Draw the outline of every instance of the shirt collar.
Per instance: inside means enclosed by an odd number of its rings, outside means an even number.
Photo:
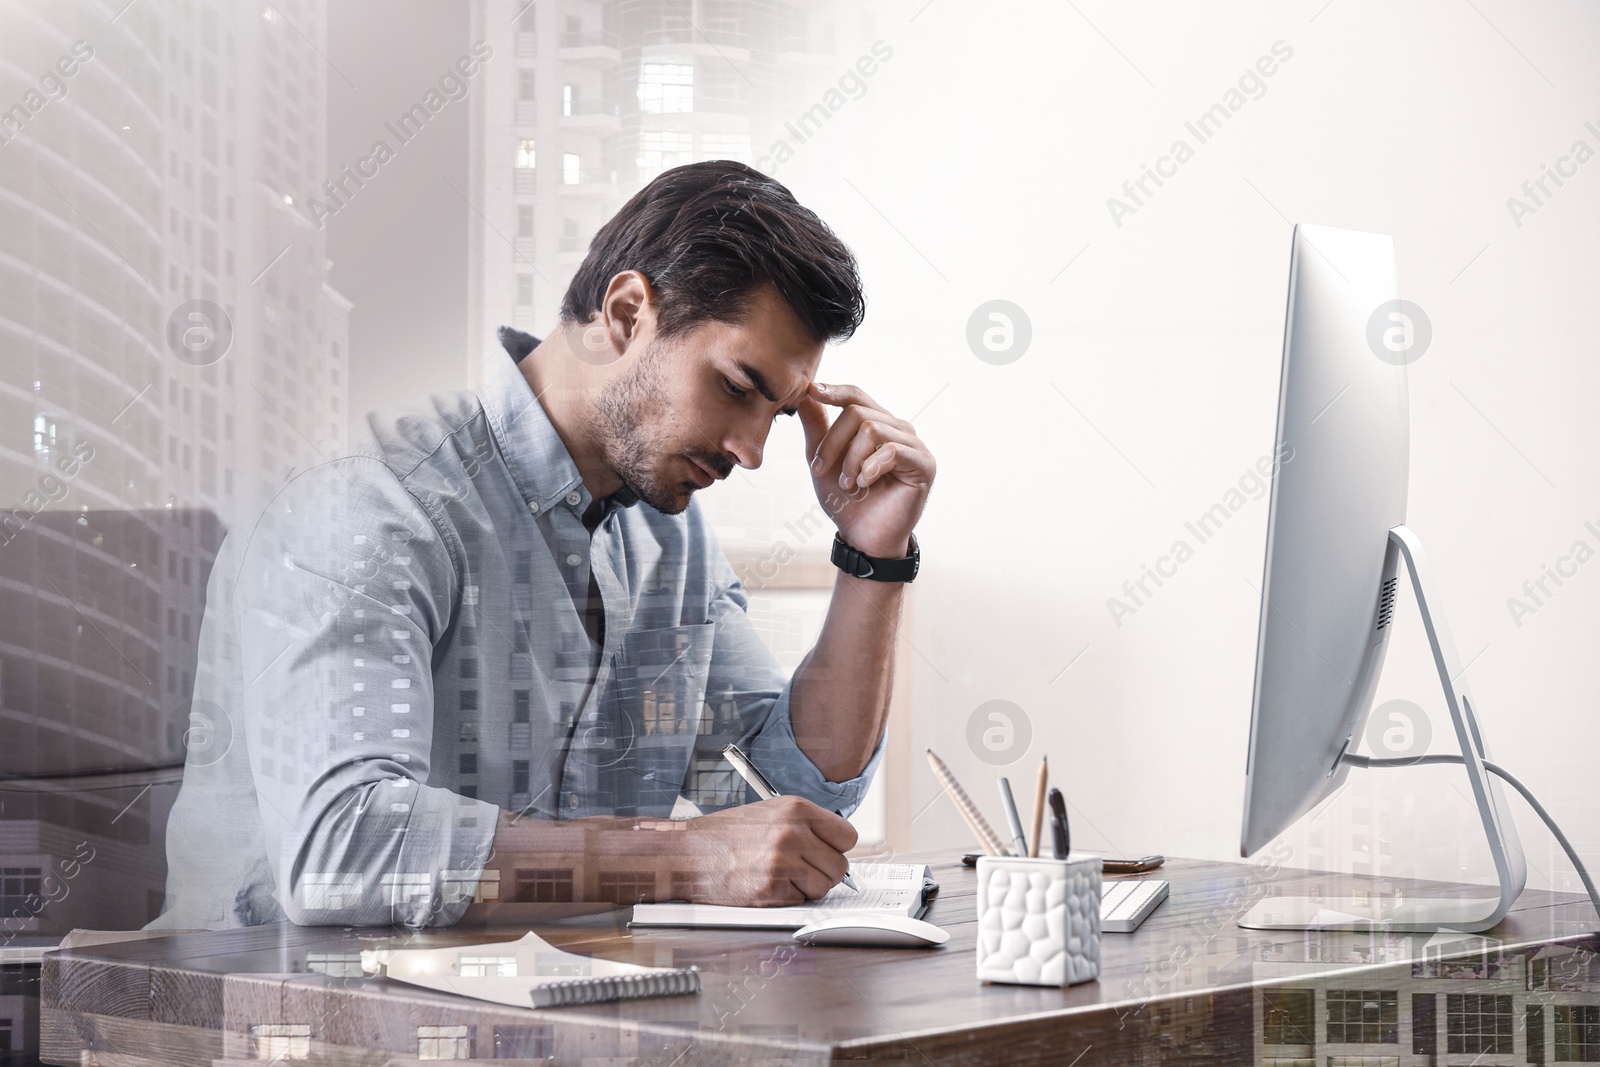
[[[537,515],[557,506],[570,506],[581,516],[593,501],[571,456],[530,385],[509,353],[498,348],[489,350],[481,399],[491,428],[513,480],[530,511]],[[602,513],[609,514],[614,508],[632,506],[639,499],[625,486],[604,499]]]

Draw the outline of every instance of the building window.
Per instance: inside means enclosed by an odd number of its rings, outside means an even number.
[[[1414,1056],[1437,1056],[1437,995],[1433,993],[1412,994],[1412,1048]]]
[[[310,1054],[311,1029],[309,1024],[255,1024],[250,1027],[252,1054],[255,1059],[265,1061],[298,1060],[308,1059]]]
[[[474,753],[464,753],[459,756],[459,773],[464,776],[471,775],[476,775],[478,772],[478,756]]]
[[[524,68],[518,71],[518,96],[519,100],[531,101],[535,99],[536,72],[532,69]]]
[[[572,116],[575,93],[575,87],[570,84],[563,84],[562,89],[562,117],[568,117]]]
[[[445,903],[452,903],[498,901],[500,872],[491,868],[480,871],[466,870],[446,870],[442,872],[442,897]]]
[[[599,875],[599,897],[602,901],[618,904],[636,904],[644,901],[653,896],[655,891],[656,879],[653,872],[606,872]]]
[[[535,169],[535,141],[531,139],[524,139],[519,141],[515,157],[515,166],[520,169]]]
[[[1600,1062],[1600,1005],[1556,1005],[1554,1009],[1555,1033],[1555,1062]]]
[[[562,253],[576,253],[579,249],[579,238],[578,223],[576,219],[564,218],[562,222],[562,231],[560,237],[558,251]]]
[[[576,185],[580,183],[582,177],[581,160],[579,155],[572,153],[564,153],[562,157],[562,184],[567,185]]]
[[[529,273],[519,273],[517,277],[517,291],[516,298],[518,306],[530,306],[533,302],[533,276]]]
[[[1330,990],[1326,992],[1327,1042],[1351,1044],[1385,1044],[1398,1042],[1398,995],[1396,991]]]
[[[517,205],[517,237],[530,238],[534,235],[534,208],[530,205]]]
[[[458,958],[458,972],[461,977],[514,977],[518,974],[516,956],[477,956],[463,955]]]
[[[41,889],[42,867],[7,867],[0,869],[0,914],[8,917],[19,911],[26,915],[37,914],[25,903],[30,896],[37,899]]]
[[[636,162],[642,180],[648,180],[669,168],[692,162],[693,146],[693,135],[686,132],[664,131],[644,131],[641,136],[640,147]]]
[[[671,890],[673,898],[678,900],[693,901],[702,899],[705,895],[705,885],[703,879],[695,872],[676,870],[671,875]]]
[[[745,795],[745,783],[724,759],[696,759],[688,799],[703,809],[733,806],[743,803]]]
[[[700,156],[701,160],[728,159],[749,164],[751,155],[751,138],[749,134],[722,133],[705,133],[700,135]]]
[[[385,873],[381,878],[384,905],[393,907],[427,902],[432,892],[431,879],[428,873]]]
[[[527,794],[529,785],[529,760],[513,760],[512,765],[512,794]]]
[[[516,901],[521,902],[572,902],[574,898],[574,876],[571,869],[563,870],[517,870],[516,875]]]
[[[1510,995],[1474,994],[1447,994],[1447,1055],[1478,1054],[1513,1055],[1514,998]],[[1557,1023],[1559,1036],[1560,1018],[1558,1014]]]
[[[307,953],[307,972],[319,973],[334,977],[365,978],[360,952],[343,952],[313,951]]]
[[[686,113],[693,110],[694,67],[691,60],[663,58],[641,63],[637,93],[640,111],[653,114]]]
[[[1263,1040],[1266,1045],[1314,1045],[1314,990],[1287,989],[1283,990],[1266,990],[1263,994]]]
[[[1542,1005],[1528,1005],[1525,1010],[1525,1028],[1527,1052],[1526,1059],[1530,1064],[1544,1064],[1546,1059],[1545,1050],[1544,1009]]]
[[[357,906],[360,902],[364,887],[361,875],[326,872],[311,872],[302,875],[299,887],[303,908],[308,911],[321,910],[341,910]]]
[[[471,1058],[471,1041],[468,1027],[464,1025],[449,1026],[417,1026],[418,1060],[466,1060]]]
[[[555,1057],[553,1029],[548,1025],[524,1025],[498,1026],[494,1026],[495,1059],[523,1059],[527,1060],[548,1059]]]
[[[528,723],[530,714],[530,690],[514,690],[513,723]]]

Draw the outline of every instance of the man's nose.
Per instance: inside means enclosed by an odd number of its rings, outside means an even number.
[[[734,428],[724,440],[724,449],[738,465],[747,469],[756,469],[761,465],[767,433],[770,428],[770,422],[762,424],[759,428],[747,425]]]

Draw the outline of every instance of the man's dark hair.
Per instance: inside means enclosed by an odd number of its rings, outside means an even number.
[[[658,305],[658,334],[671,338],[708,319],[741,324],[753,290],[770,282],[817,344],[850,337],[865,316],[865,299],[854,255],[815,213],[801,206],[781,183],[746,165],[727,159],[678,166],[662,173],[631,198],[596,234],[563,299],[562,324],[586,324],[599,312],[610,280],[619,273],[636,269],[649,281]]]

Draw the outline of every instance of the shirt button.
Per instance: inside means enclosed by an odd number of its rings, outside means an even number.
[[[576,491],[567,494],[566,501],[569,505],[576,506],[580,503],[582,498],[580,492]]]
[[[567,554],[566,563],[571,566],[579,566],[583,561],[583,557],[576,553]]]
[[[530,501],[528,504],[528,508],[531,513],[537,515],[540,509],[539,504],[535,501]]]

